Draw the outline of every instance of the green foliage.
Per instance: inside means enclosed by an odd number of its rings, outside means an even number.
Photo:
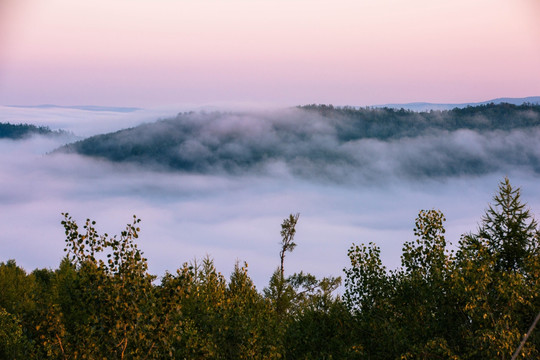
[[[519,189],[513,189],[508,180],[504,179],[499,186],[499,192],[494,198],[494,206],[490,205],[476,234],[468,234],[462,237],[457,255],[458,270],[455,275],[455,287],[461,294],[467,320],[462,327],[467,340],[465,345],[476,358],[496,358],[505,359],[509,358],[536,315],[540,305],[540,285],[539,281],[540,269],[539,255],[540,247],[538,226],[525,204],[521,202]],[[523,349],[522,353],[526,358],[537,357],[540,353],[540,337],[536,332]]]
[[[417,236],[417,240],[413,242],[407,242],[404,244],[402,258],[402,266],[408,274],[413,274],[425,280],[442,275],[441,271],[445,271],[449,260],[445,253],[446,247],[446,241],[444,236],[445,230],[442,223],[446,220],[442,212],[435,210],[425,211],[423,210],[419,213],[413,235]]]
[[[446,253],[443,223],[444,217],[440,210],[420,211],[414,232],[417,237],[415,241],[405,243],[403,247],[402,269],[388,273],[380,258],[380,249],[373,244],[352,247],[349,251],[349,257],[351,261],[351,268],[345,269],[346,277],[345,302],[357,319],[363,350],[378,360],[390,357],[398,357],[407,353],[414,358],[419,352],[410,353],[414,347],[424,352],[428,343],[439,336],[443,337],[448,332],[446,315],[450,315],[448,287],[449,257]]]
[[[483,218],[482,225],[476,235],[469,235],[464,241],[484,241],[490,254],[495,257],[495,265],[497,270],[527,273],[526,261],[538,250],[538,241],[539,235],[538,224],[531,215],[525,204],[520,202],[520,189],[513,189],[507,177],[499,186],[499,193],[493,198],[494,206],[490,205]],[[479,239],[472,239],[474,237]]]
[[[9,313],[4,308],[0,307],[0,359],[24,359],[25,357],[24,351],[25,345],[25,339],[23,333],[23,328],[21,322],[16,316]]]
[[[0,262],[0,308],[4,308],[8,313],[15,314],[25,314],[31,312],[34,306],[33,303],[33,292],[35,283],[33,277],[27,275],[25,270],[16,265],[15,260],[8,260],[6,263]]]
[[[278,315],[293,315],[300,312],[307,307],[324,307],[326,303],[332,301],[332,293],[338,288],[341,283],[341,278],[328,277],[318,280],[314,275],[302,272],[293,274],[289,277],[285,277],[284,261],[286,252],[292,252],[295,248],[297,244],[293,242],[299,216],[298,212],[296,215],[291,214],[283,222],[281,226],[281,248],[279,253],[280,259],[280,266],[273,274],[270,280],[268,288],[263,289],[266,297],[271,300]]]
[[[284,260],[286,252],[292,252],[296,246],[293,240],[296,233],[296,226],[299,216],[298,212],[296,215],[290,214],[288,218],[283,221],[281,228],[282,229],[280,233],[282,238],[280,254],[280,269],[281,277],[283,280],[284,274]]]
[[[140,220],[135,217],[132,223],[127,225],[119,237],[110,237],[106,234],[100,236],[94,226],[95,222],[87,220],[81,232],[76,222],[69,215],[65,214],[64,226],[66,235],[66,249],[71,265],[64,264],[64,285],[69,288],[66,298],[59,298],[58,311],[51,314],[58,325],[55,329],[58,337],[56,345],[62,356],[76,357],[83,356],[96,357],[107,352],[121,358],[127,357],[135,359],[148,357],[153,348],[152,339],[147,336],[155,326],[150,316],[153,303],[153,277],[147,273],[147,263],[134,241],[138,236]],[[65,314],[69,314],[70,318],[65,320]],[[69,313],[63,310],[69,308]]]
[[[242,359],[253,359],[272,358],[277,349],[275,331],[275,317],[270,303],[257,292],[247,273],[247,264],[241,267],[237,264],[227,283],[223,275],[217,272],[211,259],[207,258],[200,264],[196,262],[190,265],[186,264],[178,270],[176,275],[166,274],[158,290],[161,306],[158,307],[165,311],[160,317],[167,322],[162,336],[170,341],[164,353],[177,358]]]
[[[513,190],[507,178],[500,184],[498,193],[494,198],[495,205],[488,208],[477,234],[469,234],[462,237],[456,255],[447,252],[443,226],[444,216],[439,210],[420,211],[414,231],[417,240],[403,244],[402,269],[388,272],[382,265],[379,248],[373,244],[352,247],[349,252],[352,267],[345,269],[345,303],[355,317],[361,349],[371,359],[403,358],[410,359],[509,359],[537,314],[540,303],[539,277],[540,273],[538,225],[520,199],[519,189]],[[539,337],[537,332],[528,341],[520,353],[523,358],[538,358],[540,349]]]
[[[393,288],[392,283],[392,278],[388,276],[386,268],[382,264],[380,257],[380,248],[373,243],[369,243],[368,247],[362,244],[361,246],[353,245],[349,250],[348,255],[351,262],[351,268],[343,269],[346,275],[345,284],[346,289],[345,294],[345,301],[348,307],[355,313],[367,313],[376,306],[380,306],[376,300],[388,297]]]
[[[354,359],[359,355],[354,348],[354,338],[355,326],[353,317],[339,298],[335,298],[325,303],[323,308],[307,307],[290,322],[284,337],[285,341],[286,359]]]
[[[269,288],[265,290],[266,297],[272,299],[277,315],[283,315],[289,310],[291,303],[295,296],[295,292],[292,285],[290,283],[285,277],[284,272],[284,263],[286,252],[292,252],[295,248],[294,237],[296,233],[296,226],[299,216],[298,212],[296,215],[291,214],[281,223],[281,231],[280,233],[282,238],[281,247],[279,254],[280,260],[280,267],[275,271],[270,280]]]
[[[90,219],[81,228],[67,213],[63,222],[66,236],[66,255],[56,270],[37,269],[28,274],[12,260],[0,264],[0,359],[165,359],[437,359],[460,360],[509,359],[534,321],[540,307],[540,237],[537,223],[520,199],[520,192],[505,179],[476,232],[462,236],[455,254],[447,251],[443,213],[437,210],[420,211],[414,229],[415,240],[403,243],[401,268],[389,271],[382,264],[380,248],[373,244],[352,246],[348,253],[352,265],[345,270],[344,298],[334,294],[341,284],[341,277],[318,278],[302,271],[285,277],[284,257],[296,247],[294,240],[298,215],[291,215],[282,222],[279,265],[263,292],[258,292],[248,274],[247,264],[237,264],[228,279],[219,272],[210,258],[183,264],[174,274],[166,273],[159,281],[148,273],[146,260],[137,245],[140,220],[135,217],[118,236],[100,235]],[[540,357],[540,334],[533,331],[521,349],[518,358],[531,359]]]
[[[299,214],[291,215],[282,222],[281,233],[280,267],[273,273],[268,287],[264,289],[265,298],[269,300],[276,315],[277,326],[275,334],[280,340],[276,349],[278,355],[288,359],[339,359],[349,354],[352,340],[350,331],[351,317],[340,298],[332,294],[341,285],[341,277],[325,277],[319,280],[312,274],[301,272],[285,277],[284,260],[286,252],[291,252],[297,247],[293,240],[296,230]]]

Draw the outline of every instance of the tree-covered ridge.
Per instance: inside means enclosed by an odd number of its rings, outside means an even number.
[[[47,127],[41,126],[37,126],[30,124],[20,124],[0,123],[0,139],[13,139],[17,140],[27,138],[34,135],[59,135],[65,133],[61,131],[54,131]]]
[[[540,126],[540,105],[534,104],[515,105],[506,103],[496,104],[489,104],[441,111],[435,110],[427,112],[417,112],[403,109],[381,108],[367,108],[335,107],[331,105],[307,105],[300,108],[320,115],[329,119],[339,119],[343,121],[336,121],[337,137],[343,142],[365,138],[384,139],[397,139],[403,137],[414,137],[440,131],[452,132],[459,130],[487,131],[523,129]]]
[[[90,219],[81,227],[67,213],[63,222],[66,236],[66,255],[57,270],[37,269],[28,274],[12,260],[0,264],[0,359],[365,359],[445,359],[449,360],[520,359],[538,359],[540,355],[540,331],[532,326],[540,315],[540,228],[515,188],[505,178],[476,231],[462,236],[455,251],[449,251],[445,235],[443,212],[436,210],[420,210],[414,230],[416,240],[403,243],[401,268],[389,270],[382,264],[379,247],[372,243],[352,246],[349,251],[350,265],[345,268],[344,297],[333,294],[341,279],[331,277],[320,279],[302,272],[286,276],[285,255],[295,248],[294,238],[299,215],[289,215],[282,224],[279,264],[263,292],[256,289],[247,272],[247,264],[237,264],[229,279],[219,273],[210,259],[186,263],[173,273],[167,273],[159,279],[148,273],[147,262],[137,245],[140,220],[135,217],[117,237],[99,233]]]
[[[540,172],[540,154],[535,145],[540,134],[540,105],[490,105],[459,109],[418,113],[404,110],[336,108],[331,106],[315,105],[279,111],[212,113],[183,113],[172,119],[167,119],[112,133],[92,137],[63,147],[59,151],[72,152],[117,162],[125,162],[184,172],[241,174],[248,173],[271,173],[276,168],[283,168],[295,176],[335,181],[352,181],[364,178],[382,179],[394,174],[412,178],[475,175],[497,172],[506,172],[517,167],[527,171]]]

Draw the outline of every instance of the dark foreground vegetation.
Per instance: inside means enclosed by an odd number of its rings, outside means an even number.
[[[295,249],[294,236],[298,215],[291,215],[283,221],[278,266],[263,292],[257,291],[249,277],[246,264],[238,264],[228,279],[216,270],[211,258],[187,264],[159,279],[147,272],[147,261],[137,246],[139,219],[135,218],[118,237],[100,235],[90,220],[81,226],[65,213],[66,255],[56,270],[37,269],[28,274],[12,260],[0,264],[0,359],[382,359],[510,359],[540,310],[540,253],[538,225],[520,198],[520,192],[504,180],[476,231],[462,236],[454,252],[448,251],[444,233],[444,215],[438,210],[420,211],[414,231],[417,240],[403,244],[401,268],[389,271],[381,263],[379,248],[374,244],[353,245],[349,251],[350,264],[345,269],[343,297],[335,294],[341,278],[319,278],[303,273],[286,276],[286,254]],[[533,331],[518,355],[518,359],[538,359],[540,355],[540,331]]]

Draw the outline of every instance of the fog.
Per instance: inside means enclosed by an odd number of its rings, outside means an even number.
[[[540,149],[535,144],[540,132],[539,127],[530,125],[540,123],[540,114],[531,110],[515,111],[510,124],[498,114],[497,119],[487,119],[484,112],[471,116],[463,126],[452,127],[452,112],[431,115],[408,113],[401,117],[390,118],[394,113],[381,110],[357,112],[368,119],[333,112],[323,115],[319,112],[293,108],[268,111],[252,111],[185,113],[175,117],[116,133],[92,138],[69,146],[65,150],[116,161],[137,163],[168,171],[173,170],[194,173],[248,175],[258,174],[279,177],[294,177],[332,183],[367,184],[399,180],[443,179],[460,175],[479,175],[517,170],[540,172]]]
[[[264,164],[264,169],[253,167],[234,174],[218,171],[191,173],[146,167],[133,163],[114,163],[73,154],[49,154],[71,139],[37,137],[20,141],[0,140],[0,261],[14,259],[27,270],[42,267],[56,268],[63,255],[64,239],[61,212],[68,212],[81,224],[87,217],[95,220],[100,233],[118,234],[135,214],[142,219],[139,245],[149,260],[150,271],[159,276],[167,270],[172,272],[185,262],[208,255],[213,258],[219,271],[228,276],[236,261],[247,261],[251,275],[259,289],[265,286],[271,274],[279,264],[280,223],[288,214],[300,212],[295,251],[287,256],[285,265],[287,274],[302,270],[319,275],[342,275],[342,269],[348,265],[347,250],[354,243],[374,242],[381,247],[383,260],[390,269],[399,266],[402,242],[413,239],[414,220],[421,209],[441,209],[446,216],[447,240],[455,244],[461,234],[475,229],[504,176],[509,176],[511,183],[522,188],[522,197],[536,213],[540,207],[540,194],[534,164],[540,152],[537,132],[514,131],[510,133],[493,132],[488,134],[466,131],[386,141],[368,140],[337,147],[323,123],[311,122],[314,137],[308,142],[287,141],[290,153],[304,153],[302,146],[317,144],[325,151],[332,149],[356,159],[367,159],[361,169],[354,166],[356,162],[324,162],[328,169],[317,162],[287,162],[284,157]],[[0,121],[41,125],[68,130],[79,138],[133,126],[176,114],[172,109],[143,110],[127,113],[86,111],[75,109],[32,109],[0,107]],[[277,146],[284,142],[268,133],[268,123],[251,120],[247,116],[214,121],[204,132],[205,136],[219,136],[234,129],[255,143]],[[458,162],[471,156],[482,158],[490,167],[480,174],[444,174],[415,176],[419,161],[424,160],[422,169],[448,163],[445,157]],[[202,157],[201,137],[194,137],[186,146],[193,156]],[[245,144],[238,140],[230,153],[245,154]],[[521,152],[533,162],[521,161],[513,155]]]

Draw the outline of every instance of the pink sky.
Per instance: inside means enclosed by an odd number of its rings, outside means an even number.
[[[0,104],[36,104],[51,103],[63,105],[85,104],[139,106],[143,107],[176,104],[247,103],[292,105],[310,103],[326,103],[356,105],[419,101],[442,102],[468,102],[500,97],[540,96],[540,6],[538,0],[331,0],[102,0],[84,1],[62,0],[0,0]]]

